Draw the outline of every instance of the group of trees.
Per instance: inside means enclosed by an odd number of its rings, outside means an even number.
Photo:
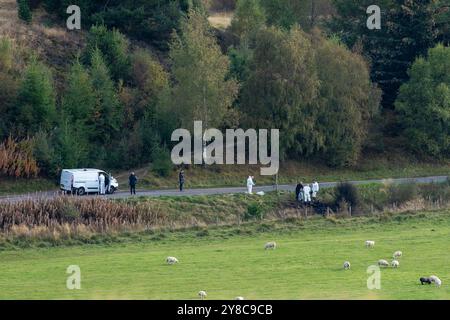
[[[0,106],[2,114],[0,125],[0,132],[3,138],[11,135],[18,139],[32,138],[34,147],[34,155],[43,174],[54,175],[63,167],[99,165],[111,168],[136,166],[154,160],[161,151],[162,142],[158,130],[156,107],[161,92],[167,90],[169,76],[158,60],[147,51],[141,50],[131,52],[127,39],[117,30],[110,31],[104,26],[94,26],[89,33],[85,50],[73,63],[67,74],[64,88],[60,93],[56,90],[51,70],[30,53],[17,62],[18,49],[13,46],[11,41],[5,38],[0,41],[0,79],[4,80],[5,85],[0,88]]]
[[[282,157],[294,159],[309,158],[322,160],[333,166],[351,165],[356,162],[369,138],[369,129],[381,106],[397,113],[403,136],[413,151],[421,155],[448,156],[450,149],[450,96],[448,32],[449,12],[444,0],[379,0],[382,11],[382,30],[368,30],[366,25],[368,1],[320,0],[238,0],[232,24],[227,32],[233,35],[233,45],[228,48],[221,46],[207,19],[203,0],[184,0],[162,1],[156,0],[120,1],[81,0],[69,2],[82,8],[84,25],[93,24],[86,38],[86,46],[73,62],[60,89],[56,90],[51,69],[30,53],[17,52],[11,42],[5,39],[0,40],[0,113],[0,134],[4,139],[11,135],[18,139],[30,138],[34,146],[34,155],[43,173],[53,176],[58,168],[79,166],[132,167],[155,161],[163,170],[167,163],[171,132],[178,127],[192,128],[193,120],[202,120],[205,128],[279,128]],[[65,17],[66,0],[42,0],[47,10]],[[159,48],[159,59],[151,51],[130,45],[129,37],[144,41]]]
[[[80,7],[82,14],[82,22],[84,28],[93,24],[102,24],[110,28],[116,28],[121,30],[125,34],[147,42],[163,50],[167,50],[169,41],[173,30],[179,30],[181,21],[188,11],[193,8],[200,10],[203,8],[203,0],[93,0],[42,0],[47,10],[58,15],[63,19],[66,19],[66,8],[70,5],[76,5]]]
[[[369,1],[354,1],[335,0],[337,15],[330,23],[330,27],[348,47],[361,52],[371,65],[371,78],[383,91],[382,107],[395,111],[397,127],[395,134],[403,138],[410,150],[421,156],[446,157],[450,155],[446,140],[450,138],[446,128],[448,120],[445,115],[448,111],[449,98],[442,94],[448,86],[448,80],[439,75],[443,72],[449,73],[448,64],[449,39],[450,7],[448,0],[423,0],[419,1],[403,0],[382,0],[378,4],[382,9],[382,26],[380,30],[368,30],[361,21],[366,18],[364,9],[373,2]],[[437,62],[436,54],[441,58]],[[440,67],[435,63],[443,63]]]
[[[249,24],[245,21],[234,21],[233,27],[243,30],[240,47],[232,51],[234,70],[243,65],[247,72],[238,74],[242,87],[238,107],[243,115],[242,121],[246,126],[261,128],[279,128],[281,136],[281,154],[286,158],[296,158],[314,157],[324,159],[328,164],[338,166],[353,164],[357,160],[367,133],[368,121],[377,113],[380,97],[379,91],[370,81],[368,65],[360,55],[351,52],[337,41],[324,38],[320,33],[307,34],[296,25],[289,30],[272,26]]]
[[[380,0],[377,4],[381,9],[381,30],[369,30],[364,23],[367,19],[366,8],[374,3],[368,0],[356,1],[334,0],[337,15],[329,24],[332,32],[336,33],[349,48],[358,48],[371,64],[371,77],[380,87],[383,91],[383,107],[388,108],[393,108],[400,86],[408,80],[407,72],[416,58],[426,55],[428,49],[434,47],[440,42],[448,42],[448,28],[450,21],[449,17],[450,5],[447,0],[422,0],[418,1],[404,0]]]
[[[359,54],[370,66],[370,79],[381,89],[382,95],[381,105],[384,110],[393,110],[396,117],[396,132],[387,133],[402,137],[411,151],[421,156],[448,157],[448,149],[444,140],[449,137],[445,127],[445,117],[440,113],[447,109],[448,101],[437,88],[449,86],[446,80],[438,77],[438,81],[426,93],[436,99],[435,106],[440,109],[439,116],[430,107],[431,101],[422,99],[414,102],[404,94],[397,96],[413,86],[414,78],[410,78],[419,63],[428,62],[426,58],[431,47],[446,53],[449,49],[450,3],[446,0],[423,0],[419,1],[403,0],[358,1],[336,0],[329,1],[299,0],[242,0],[237,3],[235,18],[230,30],[241,39],[241,45],[249,43],[248,36],[267,24],[282,30],[288,30],[298,25],[311,35],[318,28],[353,52]],[[377,4],[381,9],[381,30],[369,30],[366,25],[368,15],[366,11],[371,4]],[[369,115],[377,101],[375,91],[365,90],[370,103],[365,108]],[[415,95],[408,96],[424,95],[425,77],[420,78],[416,75]],[[445,68],[445,56],[443,52],[441,60],[443,70],[450,71]],[[429,77],[435,77],[438,70],[435,68],[430,71]],[[441,133],[439,140],[433,132]],[[324,92],[320,91],[319,97],[324,98]],[[327,123],[321,117],[319,123]],[[240,57],[235,52],[232,58]],[[342,145],[349,146],[353,144],[348,142]],[[420,104],[421,113],[416,111]],[[325,145],[332,147],[328,140]],[[339,134],[334,133],[335,137],[339,139]],[[333,154],[338,158],[336,149]],[[350,70],[348,64],[344,70]],[[427,117],[423,117],[423,112],[427,113]],[[317,57],[325,56],[322,52]],[[336,103],[344,104],[335,100]]]
[[[412,66],[409,72],[410,80],[400,88],[399,96],[396,102],[396,108],[400,114],[405,136],[411,149],[419,154],[425,154],[441,158],[448,158],[450,155],[450,48],[439,45],[431,50],[430,48],[427,59],[422,57],[417,59]]]

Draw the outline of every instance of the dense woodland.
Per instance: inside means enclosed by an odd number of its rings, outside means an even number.
[[[64,167],[97,167],[124,169],[152,164],[163,176],[170,168],[171,131],[180,127],[191,128],[194,120],[202,120],[207,127],[224,128],[279,128],[282,159],[309,159],[326,163],[331,166],[351,166],[367,153],[391,152],[390,146],[383,141],[397,141],[403,151],[422,158],[450,158],[450,0],[375,0],[382,9],[382,30],[368,30],[366,8],[375,1],[321,0],[71,0],[20,1],[18,3],[19,15],[25,23],[33,23],[34,8],[43,8],[61,25],[65,24],[67,5],[78,4],[82,11],[82,31],[74,31],[85,37],[84,49],[79,52],[58,84],[53,66],[29,49],[20,46],[7,37],[0,38],[0,137],[4,142],[0,147],[0,174],[19,177],[54,176]],[[224,30],[213,29],[207,19],[210,10],[235,10],[231,26]]]

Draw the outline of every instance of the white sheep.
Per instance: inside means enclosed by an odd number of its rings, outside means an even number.
[[[388,261],[384,260],[385,259],[381,259],[378,261],[378,265],[381,267],[388,267],[389,265]]]
[[[243,300],[245,299],[241,296],[239,296],[234,299],[236,300]]]
[[[167,264],[171,265],[179,262],[177,258],[175,257],[167,257],[166,260]]]
[[[203,300],[204,300],[205,297],[206,299],[207,293],[204,291],[202,290],[198,292],[198,294],[202,301]]]
[[[365,241],[365,246],[368,247],[374,247],[375,243],[375,241],[370,240],[366,240],[368,241]]]
[[[349,261],[345,261],[343,265],[344,269],[345,270],[346,270],[350,269],[351,265]]]
[[[276,249],[276,242],[270,242],[266,243],[264,248],[266,249],[264,250],[271,249]]]
[[[434,283],[437,287],[440,287],[442,283],[441,279],[440,279],[436,276],[435,275],[431,275],[429,278],[433,284]]]
[[[395,251],[393,254],[393,259],[397,259],[401,257],[402,257],[402,251]]]
[[[396,268],[400,267],[399,266],[399,261],[397,260],[393,260],[391,263],[391,267]]]

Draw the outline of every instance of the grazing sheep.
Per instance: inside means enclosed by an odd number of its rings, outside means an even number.
[[[171,265],[179,262],[177,258],[175,257],[167,257],[166,260],[167,264]]]
[[[402,251],[396,251],[395,253],[394,251],[393,257],[394,259],[398,259],[398,258],[402,257]]]
[[[346,270],[350,269],[351,265],[349,261],[345,261],[343,265],[344,269],[345,270]]]
[[[397,260],[393,260],[391,263],[391,267],[396,268],[400,267],[399,266],[399,261]]]
[[[423,286],[424,283],[429,284],[433,283],[432,282],[432,280],[430,278],[426,277],[422,277],[421,276],[420,281]]]
[[[389,265],[388,261],[384,260],[385,259],[381,259],[378,261],[378,265],[381,267],[388,267]]]
[[[198,292],[198,294],[202,301],[203,300],[204,300],[205,297],[206,299],[207,293],[204,291],[202,290]]]
[[[271,249],[276,249],[276,243],[274,242],[268,242],[269,243],[266,243],[264,248],[266,249],[264,250]]]
[[[243,300],[245,299],[241,296],[239,296],[234,299],[236,300]]]
[[[442,282],[437,276],[433,275],[428,278],[432,281],[430,282],[434,283],[437,287],[440,287],[442,283]]]
[[[368,240],[365,242],[365,246],[368,247],[374,247],[375,243],[375,241]]]

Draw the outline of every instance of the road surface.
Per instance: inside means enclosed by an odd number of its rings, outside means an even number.
[[[140,190],[137,192],[137,196],[151,197],[174,196],[189,196],[214,195],[244,193],[246,192],[246,187],[221,187],[217,188],[189,189],[182,192],[173,189],[171,190]],[[432,176],[428,177],[409,178],[387,179],[376,179],[356,181],[347,181],[355,185],[361,185],[375,183],[386,183],[386,182],[398,184],[415,183],[425,184],[432,183],[441,183],[447,181],[448,177],[446,176]],[[61,195],[61,193],[56,191],[52,191],[48,192],[42,192],[30,194],[6,196],[0,197],[0,202],[14,202],[31,199],[50,199]],[[121,199],[131,197],[128,192],[121,191],[111,195],[100,196],[96,195],[85,196],[82,198],[103,197],[110,199]],[[276,190],[275,185],[269,186],[257,186],[253,188],[255,193],[261,191],[268,192]],[[286,191],[295,191],[295,185],[279,185],[277,190]],[[319,184],[321,188],[328,188],[336,186],[339,182],[324,182]]]

